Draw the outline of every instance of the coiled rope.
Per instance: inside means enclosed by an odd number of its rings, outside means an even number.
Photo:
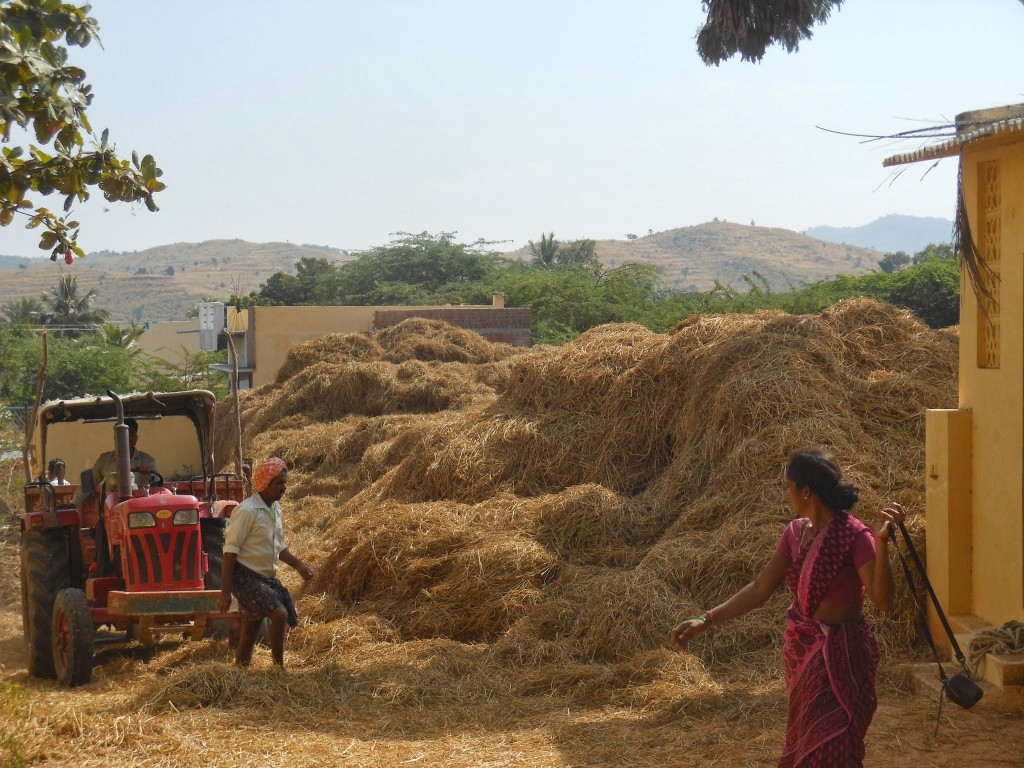
[[[1024,651],[1024,622],[1014,621],[1009,621],[1001,627],[981,631],[974,635],[969,642],[966,656],[971,675],[977,680],[978,670],[986,654],[993,653],[1012,653]]]

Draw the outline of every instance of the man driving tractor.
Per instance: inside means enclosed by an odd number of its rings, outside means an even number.
[[[129,431],[130,465],[136,486],[140,488],[149,487],[152,473],[160,474],[154,458],[149,454],[137,448],[139,428],[138,421],[133,418],[125,418],[124,422]],[[106,482],[108,490],[114,487],[116,479],[117,459],[115,449],[100,454],[92,468],[94,488],[98,489],[102,483]],[[85,495],[81,488],[76,492],[73,503],[77,504]]]

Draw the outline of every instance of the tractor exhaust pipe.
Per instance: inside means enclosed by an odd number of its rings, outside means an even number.
[[[115,426],[115,439],[117,466],[117,492],[119,501],[124,501],[132,497],[131,487],[132,481],[130,458],[129,428],[124,421],[124,410],[122,402],[118,395],[108,389],[108,394],[116,404],[117,416],[117,422]]]

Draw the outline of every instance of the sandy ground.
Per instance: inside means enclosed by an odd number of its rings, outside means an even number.
[[[251,671],[229,667],[230,651],[223,642],[164,642],[151,649],[117,647],[99,652],[91,684],[72,690],[28,677],[19,605],[17,542],[12,525],[0,534],[0,766],[209,766],[431,766],[629,766],[639,768],[671,766],[774,766],[785,728],[784,687],[778,682],[733,682],[723,671],[715,695],[693,695],[682,686],[665,685],[664,673],[644,691],[627,689],[598,705],[583,689],[601,675],[600,665],[575,671],[578,680],[545,680],[536,693],[514,695],[497,689],[482,697],[467,687],[480,685],[479,671],[459,643],[402,657],[400,644],[385,646],[321,647],[323,626],[302,626],[289,639],[287,674],[274,671],[267,650],[259,647]],[[935,696],[903,693],[910,675],[900,668],[882,668],[879,707],[869,734],[866,765],[903,768],[1024,767],[1024,711],[999,711],[983,704],[968,712],[946,704],[937,733]],[[655,663],[680,659],[665,652]]]
[[[457,766],[774,766],[782,742],[785,718],[783,692],[776,682],[760,692],[728,692],[707,709],[676,706],[670,699],[643,708],[575,705],[544,695],[474,707],[444,704],[444,698],[411,700],[387,696],[389,669],[377,669],[371,685],[355,670],[295,667],[283,675],[272,670],[266,651],[258,651],[254,670],[239,673],[249,693],[235,706],[229,700],[205,707],[151,706],[174,674],[180,676],[191,667],[224,670],[206,679],[231,680],[226,647],[211,641],[191,645],[166,643],[154,651],[105,653],[90,685],[69,692],[50,681],[29,680],[25,667],[20,615],[9,599],[0,617],[0,662],[3,666],[3,697],[0,703],[0,764],[82,766],[322,766],[329,765],[378,766],[434,765]],[[980,705],[970,713],[947,705],[935,736],[936,704],[932,698],[884,691],[869,736],[867,765],[909,767],[1024,766],[1024,714],[996,712]],[[337,674],[344,694],[323,701],[323,708],[302,705],[303,690],[327,674]]]

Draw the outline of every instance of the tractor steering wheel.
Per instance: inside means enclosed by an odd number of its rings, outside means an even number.
[[[162,474],[153,468],[150,472],[150,480],[149,487],[163,487],[164,483],[164,478]]]

